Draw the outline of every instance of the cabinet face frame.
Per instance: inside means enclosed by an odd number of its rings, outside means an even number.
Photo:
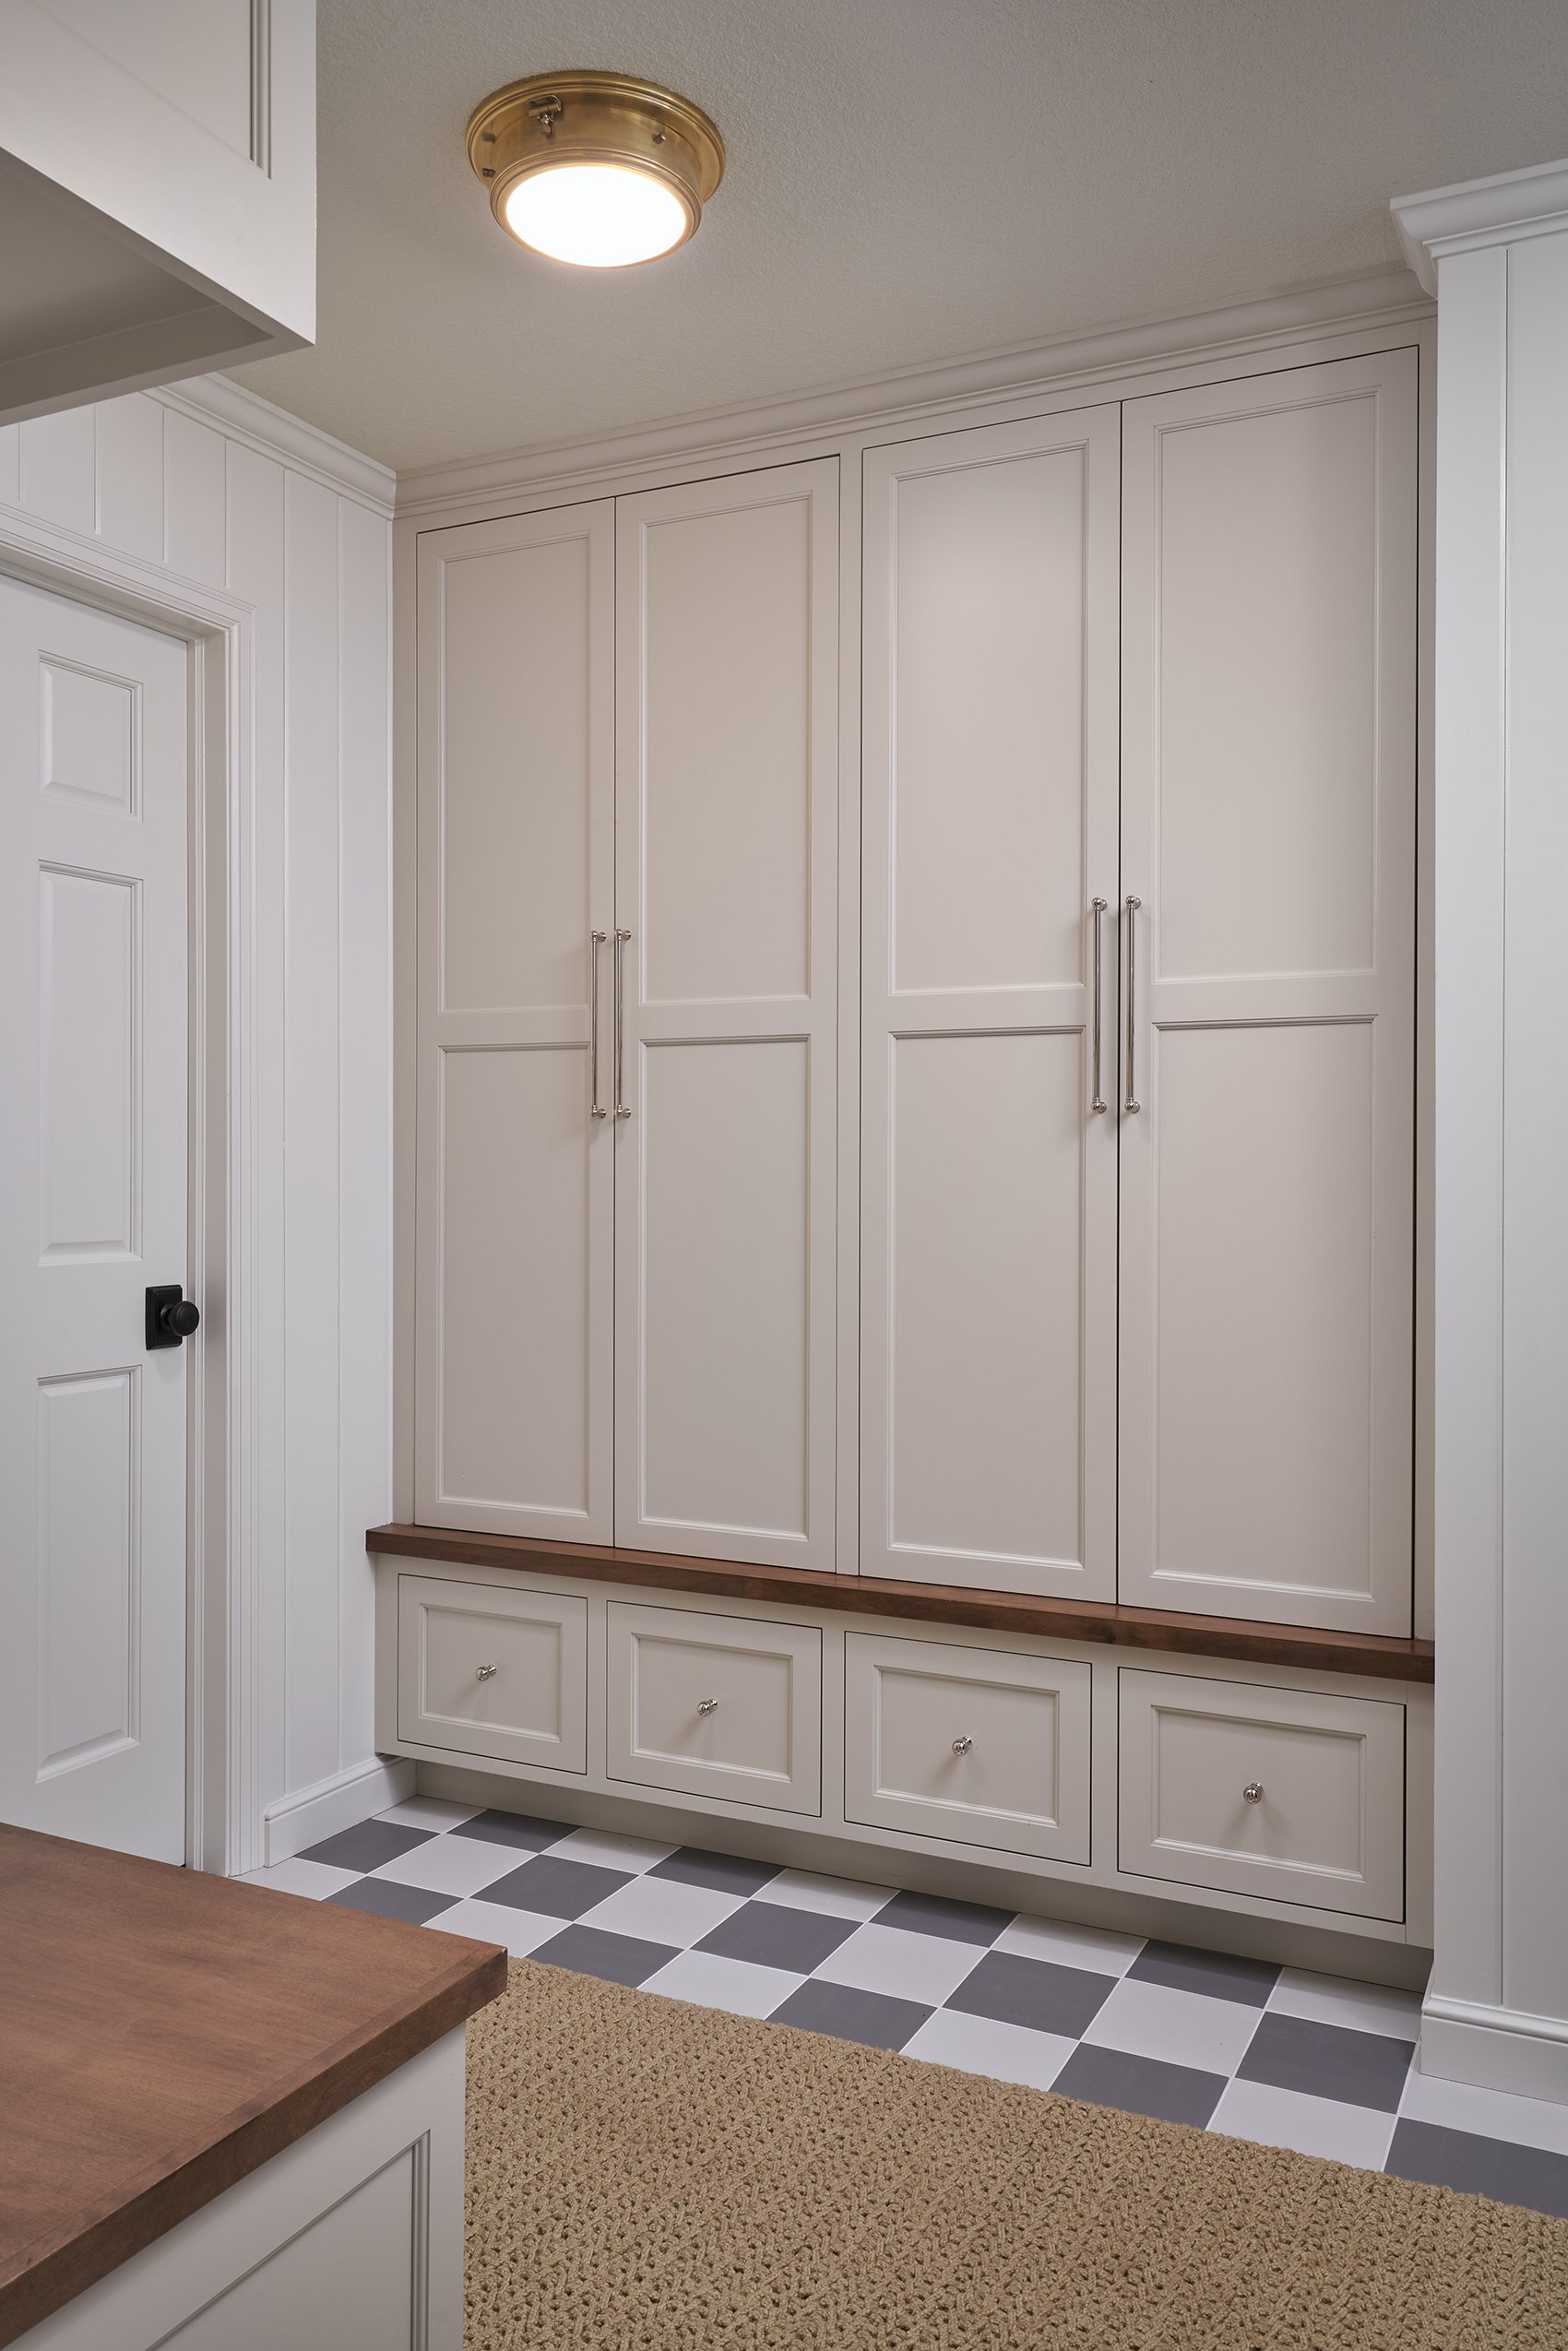
[[[418,555],[418,994],[415,1503],[423,1523],[580,1541],[612,1541],[614,1140],[610,1118],[591,1116],[611,1077],[612,963],[607,944],[598,948],[598,1060],[594,1069],[594,932],[613,932],[613,505],[601,501],[422,536]],[[449,991],[447,877],[456,789],[469,796],[470,821],[485,822],[484,795],[504,803],[529,754],[529,726],[549,727],[549,682],[539,682],[539,709],[517,706],[515,673],[493,678],[494,710],[455,711],[449,693],[453,600],[464,582],[476,632],[505,622],[481,583],[493,576],[499,598],[511,563],[518,596],[527,592],[529,561],[582,575],[581,777],[568,778],[556,844],[563,859],[579,861],[582,903],[562,932],[554,1002],[452,1003],[450,994],[506,994],[480,985],[483,957],[505,958],[508,910],[499,891],[488,908],[490,936],[461,944],[471,983]],[[527,1490],[501,1409],[475,1483],[490,1490],[465,1493],[449,1465],[449,1425],[454,1417],[446,1316],[455,1286],[479,1295],[505,1270],[497,1250],[511,1257],[516,1300],[547,1293],[579,1363],[576,1406],[558,1394],[554,1369],[539,1361],[506,1390],[508,1333],[490,1333],[504,1360],[469,1368],[490,1410],[500,1395],[523,1424],[530,1411],[555,1415],[581,1451],[578,1491]],[[574,1194],[581,1284],[574,1289],[530,1235],[529,1183],[568,1184]],[[460,1116],[516,1126],[511,1162],[489,1166],[489,1155],[448,1147]],[[451,730],[461,723],[467,776],[449,756]],[[527,1142],[540,1101],[556,1122]],[[476,777],[476,746],[495,767]],[[565,1151],[578,1154],[576,1169],[561,1173]],[[531,1466],[540,1479],[552,1474],[543,1457]]]
[[[1093,1019],[1099,942],[1101,1099],[1114,1082],[1116,1025],[1118,409],[1109,404],[866,450],[864,464],[861,1333],[861,1572],[885,1576],[1087,1598],[1114,1597],[1116,1119],[1094,1109]],[[992,826],[1037,823],[1032,786],[1053,783],[1075,836],[1048,914],[1043,892],[1016,891],[1018,921],[988,931],[979,892],[944,941],[934,908],[961,841],[919,847],[921,730],[903,757],[902,634],[908,602],[919,652],[920,601],[938,595],[942,534],[1000,547],[1050,628],[1065,606],[1062,640],[1044,644],[1062,691],[1077,694],[1063,741],[1042,742],[1057,707],[1038,683],[1002,721],[1015,769],[992,786]],[[1007,1360],[963,1362],[962,1269],[932,1248],[942,1226],[950,1249],[966,1198],[992,1291],[1006,1290],[1008,1239],[1033,1247],[1034,1291],[1020,1298],[1007,1337]],[[922,1487],[964,1386],[992,1381],[970,1430],[972,1479],[988,1487],[993,1539],[964,1543]],[[1073,1428],[1072,1540],[1063,1549],[1045,1529],[1037,1461],[1065,1386]],[[966,685],[924,667],[911,673],[910,693],[931,692],[932,733],[962,742]],[[909,1197],[901,1158],[907,1127],[948,1158]],[[901,570],[902,546],[922,507],[933,542],[924,578]],[[1061,1217],[1030,1190],[1039,1152],[1054,1138],[1051,1171],[1067,1204]],[[1004,1429],[1021,1374],[1036,1384],[1035,1419]],[[1015,536],[1027,481],[1042,519],[1038,542]],[[1050,1353],[1051,1329],[1066,1322],[1070,1368]],[[921,939],[919,911],[922,866],[928,901]],[[988,1419],[1000,1465],[985,1456]],[[986,1119],[978,1157],[965,1147]],[[1106,901],[1098,931],[1090,902]]]
[[[1118,1598],[1130,1604],[1400,1635],[1411,1631],[1414,1369],[1418,615],[1417,357],[1407,350],[1132,399],[1123,422],[1122,967],[1136,946],[1136,999],[1120,1042],[1135,1044],[1134,1088],[1121,1072]],[[1189,568],[1216,604],[1237,592],[1216,559],[1227,526],[1245,541],[1242,493],[1229,517],[1170,469],[1172,455],[1192,472],[1215,432],[1242,438],[1229,465],[1239,475],[1252,446],[1258,496],[1316,463],[1315,544],[1325,550],[1323,579],[1288,582],[1315,620],[1365,594],[1366,674],[1315,716],[1351,782],[1334,801],[1334,759],[1301,774],[1297,742],[1281,737],[1275,754],[1285,781],[1223,886],[1215,845],[1200,859],[1203,812],[1187,800],[1186,899],[1166,883],[1182,856],[1182,712],[1166,643],[1182,619],[1175,588],[1166,591],[1185,496]],[[1279,1316],[1297,1344],[1255,1348],[1244,1391],[1277,1398],[1250,1439],[1238,1431],[1229,1461],[1211,1425],[1204,1458],[1204,1399],[1218,1393],[1233,1348],[1223,1342],[1227,1312],[1234,1326]],[[1270,1221],[1292,1233],[1316,1228],[1317,1279],[1272,1283],[1267,1248]],[[1216,1181],[1244,1149],[1277,1179],[1206,1213],[1202,1165]],[[1305,1534],[1272,1580],[1265,1566],[1276,1527],[1288,1541],[1313,1498],[1337,1555],[1318,1554]],[[1252,1551],[1228,1561],[1206,1551],[1201,1526],[1224,1524],[1231,1495],[1253,1526]],[[1299,443],[1274,460],[1253,436],[1295,433]],[[1291,1384],[1309,1347],[1320,1353],[1319,1377]],[[1350,1459],[1365,1429],[1359,1516]],[[1278,844],[1299,835],[1294,855],[1264,853],[1270,821]],[[1284,623],[1259,654],[1289,659]],[[1192,908],[1207,891],[1209,932],[1198,938]],[[1226,710],[1244,705],[1252,680],[1239,671]],[[1167,1221],[1186,1216],[1187,1246],[1167,1241]],[[1329,575],[1363,529],[1352,571]],[[1168,1412],[1201,1425],[1166,1438]],[[1214,757],[1239,759],[1220,723]],[[1344,854],[1364,824],[1360,871]],[[1342,453],[1336,478],[1318,447]],[[1200,1118],[1204,1164],[1190,1140]]]

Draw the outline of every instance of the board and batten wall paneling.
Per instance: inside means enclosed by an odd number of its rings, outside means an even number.
[[[1136,956],[1136,991],[1122,1045],[1121,1268],[1119,1588],[1123,1602],[1398,1634],[1410,1631],[1413,1257],[1417,354],[1401,350],[1128,401],[1123,412],[1122,970]]]
[[[1118,410],[1109,405],[874,448],[866,452],[862,879],[861,1568],[867,1574],[1093,1599],[1113,1597],[1117,1120],[1094,1107],[1097,936],[1102,1099],[1114,1087],[1115,971],[1113,916],[1096,925],[1091,902],[1117,897],[1117,720]]]
[[[615,1540],[626,1546],[813,1568],[835,1566],[838,461],[825,458],[617,499],[616,921],[624,934],[624,1055],[615,1139],[616,1429]]]
[[[290,1800],[373,1768],[371,1575],[362,1537],[390,1502],[390,1254],[391,1251],[389,659],[390,475],[381,498],[359,485],[376,469],[324,441],[315,465],[306,431],[279,415],[274,450],[267,408],[220,382],[179,394],[137,394],[0,428],[0,503],[54,528],[64,561],[77,542],[114,548],[167,575],[226,589],[253,608],[254,671],[245,711],[255,780],[253,908],[258,1005],[255,1101],[260,1382],[255,1427],[255,1620],[243,1668],[256,1678],[260,1730],[255,1778],[261,1810],[288,1811]],[[238,1867],[261,1859],[262,1820],[238,1822]]]

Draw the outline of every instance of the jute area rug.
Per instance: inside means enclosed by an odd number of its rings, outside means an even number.
[[[690,2006],[517,1959],[507,1993],[469,2024],[468,2351],[1563,2351],[1568,2343],[1568,2224],[1485,2201],[989,2081],[802,2031]]]

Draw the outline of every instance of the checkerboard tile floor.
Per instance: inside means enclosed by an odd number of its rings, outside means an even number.
[[[1420,2009],[1416,1995],[1269,1964],[564,1824],[539,1818],[416,1798],[255,1876],[264,1885],[505,1944],[511,1952],[693,2002],[793,2024],[972,2072],[1522,2204],[1568,2218],[1568,2108],[1430,2079],[1411,2068]]]

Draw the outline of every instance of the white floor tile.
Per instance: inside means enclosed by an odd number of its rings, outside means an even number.
[[[266,1886],[279,1891],[320,1900],[357,1882],[363,1872],[344,1870],[297,1857],[246,1874],[243,1882]]]
[[[390,1808],[375,1817],[391,1823],[424,1827],[439,1832],[450,1829],[473,1817],[483,1808],[437,1799],[415,1798]]]
[[[1407,2081],[1399,2110],[1402,2116],[1568,2156],[1568,2106],[1423,2075],[1413,2066]]]
[[[683,1953],[642,1983],[641,1989],[742,2015],[767,2017],[806,1979],[799,1974],[695,1950]]]
[[[420,1888],[459,1895],[472,1895],[512,1871],[529,1856],[514,1847],[486,1843],[473,1838],[438,1835],[378,1867],[371,1875]]]
[[[1305,2019],[1381,2035],[1414,2043],[1419,2037],[1420,2013],[1420,1995],[1386,1987],[1289,1967],[1283,1969],[1268,2000],[1268,2008]]]
[[[1212,2072],[1230,2074],[1246,2051],[1263,2012],[1249,2005],[1143,1981],[1123,1979],[1116,1985],[1082,2036],[1087,2041]]]
[[[973,2073],[1042,2089],[1050,2087],[1077,2044],[1072,2039],[947,2009],[938,2009],[905,2045],[903,2053]]]
[[[1001,1934],[992,1947],[997,1951],[1023,1955],[1053,1964],[1073,1966],[1103,1975],[1123,1976],[1144,1946],[1142,1938],[1038,1918],[1020,1917]]]
[[[1379,2170],[1386,2160],[1396,2117],[1252,2081],[1232,2080],[1221,2096],[1208,2127],[1211,2131]]]
[[[686,1949],[743,1905],[743,1895],[671,1880],[642,1876],[621,1887],[582,1916],[581,1924]]]
[[[861,1921],[872,1919],[893,1897],[894,1888],[787,1869],[758,1890],[754,1899]]]
[[[814,1977],[937,2006],[952,1993],[985,1955],[985,1947],[915,1931],[870,1924],[862,1925],[814,1971]]]
[[[514,1955],[527,1955],[562,1931],[567,1921],[500,1904],[489,1904],[481,1899],[462,1900],[427,1922],[429,1928],[484,1941],[503,1943]]]
[[[552,1857],[635,1872],[644,1871],[676,1849],[672,1845],[580,1827],[549,1848]]]

